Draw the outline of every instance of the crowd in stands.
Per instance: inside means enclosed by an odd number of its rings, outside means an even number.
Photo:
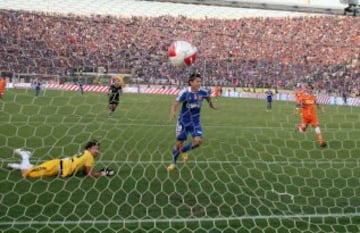
[[[149,83],[163,77],[182,82],[189,72],[196,70],[201,72],[209,85],[224,85],[248,87],[274,87],[291,89],[299,82],[312,81],[320,91],[328,92],[339,91],[359,94],[360,86],[360,26],[359,19],[355,17],[333,16],[311,16],[280,18],[246,18],[233,20],[213,19],[194,19],[183,17],[162,16],[158,17],[122,17],[94,15],[90,16],[62,15],[17,11],[9,11],[1,10],[0,15],[0,71],[15,73],[28,73],[68,75],[85,67],[106,67],[109,72],[125,73]],[[198,47],[199,55],[194,65],[187,69],[172,67],[167,60],[167,49],[171,42],[177,39],[190,41]]]

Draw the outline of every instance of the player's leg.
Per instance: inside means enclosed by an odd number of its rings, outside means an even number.
[[[297,101],[296,100],[295,111],[294,109],[294,114],[297,115],[301,113],[301,106],[299,102]]]
[[[114,112],[116,110],[117,106],[117,104],[116,103],[112,103],[111,108],[111,112]]]
[[[116,110],[120,102],[120,95],[118,94],[116,94],[114,99],[113,102],[113,108],[114,106],[113,111],[115,111]]]
[[[14,153],[20,155],[21,157],[21,163],[19,164],[8,164],[8,167],[14,169],[25,170],[29,169],[33,166],[30,162],[30,160],[29,160],[32,155],[32,153],[28,151],[24,150],[20,148],[14,150]]]
[[[111,114],[115,111],[119,103],[119,98],[114,96],[111,100],[110,103],[111,106],[109,107],[111,112],[109,113]]]
[[[271,101],[267,101],[267,111],[270,111],[272,107],[272,105]]]
[[[214,93],[215,97],[216,101],[219,97],[219,93],[216,89],[215,91],[215,95]]]
[[[172,151],[172,161],[175,165],[177,160],[178,158],[178,157],[181,153],[183,146],[183,142],[185,141],[181,140],[177,140],[175,146]]]
[[[321,147],[326,147],[327,145],[324,141],[322,136],[319,123],[316,116],[313,116],[311,122],[313,128],[314,128],[317,139],[320,146]]]
[[[200,146],[202,142],[202,132],[200,136],[199,134],[201,133],[197,133],[193,135],[193,139],[192,142],[190,142],[182,148],[182,153],[185,153],[196,148]],[[197,131],[200,132],[202,131]]]
[[[174,147],[173,146],[172,153],[172,160],[171,164],[167,167],[167,171],[170,171],[168,172],[175,170],[176,166],[176,163],[178,158],[180,154],[181,149],[183,145],[183,141],[177,140]]]
[[[109,105],[110,112],[109,115],[111,116],[114,112],[116,110],[117,104],[116,103],[112,101]]]
[[[183,154],[182,153],[183,162],[186,163],[188,162],[188,154],[185,152],[187,152],[201,146],[202,142],[202,128],[200,124],[196,124],[193,128],[191,132],[193,138],[192,142],[189,143],[184,146],[181,151]]]
[[[195,136],[193,139],[193,141],[184,146],[182,152],[183,152],[182,155],[182,159],[184,163],[187,163],[189,159],[188,156],[188,154],[186,152],[194,149],[198,147],[202,144],[202,138],[198,136]]]
[[[176,128],[176,141],[175,145],[172,150],[172,163],[175,164],[176,164],[178,157],[183,150],[183,142],[186,141],[188,132],[186,128],[182,123],[178,122]]]
[[[18,170],[22,170],[22,167],[20,163],[8,163],[7,166],[8,169]]]
[[[31,152],[24,150],[20,148],[14,150],[14,153],[20,156],[21,156],[21,162],[19,163],[11,163],[7,164],[7,166],[9,169],[20,170],[28,170],[34,166],[30,163],[29,159],[32,155]]]
[[[110,94],[108,102],[108,107],[111,112],[110,114],[115,111],[115,105],[114,107],[115,102],[115,98],[114,100],[115,96],[112,94]]]
[[[49,176],[54,176],[58,175],[59,171],[60,160],[58,159],[53,159],[55,160],[50,160],[36,166],[34,166],[28,170],[22,170],[22,176],[25,177],[30,177],[35,178]]]
[[[307,128],[309,123],[310,123],[309,119],[303,116],[301,120],[301,121],[300,125],[297,126],[297,130],[300,132],[305,132]]]
[[[177,160],[182,150],[183,146],[183,142],[186,140],[187,136],[187,132],[185,127],[181,122],[177,122],[176,129],[176,141],[175,145],[172,149],[172,162],[167,168],[168,171],[171,171],[175,169]]]

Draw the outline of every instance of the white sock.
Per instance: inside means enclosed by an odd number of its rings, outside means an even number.
[[[23,156],[22,161],[20,165],[21,166],[21,170],[26,170],[30,169],[33,165],[30,163],[29,158],[28,156]]]
[[[12,169],[18,170],[22,170],[21,165],[22,164],[16,163],[9,163],[7,166]]]
[[[26,162],[22,162],[20,166],[21,166],[21,170],[28,170],[32,167],[34,166],[28,161]]]

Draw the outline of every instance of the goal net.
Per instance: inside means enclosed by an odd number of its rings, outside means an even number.
[[[357,105],[360,44],[358,29],[353,27],[358,18],[337,16],[265,17],[224,19],[216,18],[195,18],[180,16],[129,17],[69,14],[0,10],[1,71],[7,82],[5,94],[0,100],[0,232],[260,232],[359,232],[360,220],[359,147],[360,127],[359,109]],[[204,101],[201,116],[203,131],[202,147],[189,151],[189,163],[178,162],[176,171],[168,172],[166,168],[171,162],[171,152],[175,142],[176,121],[169,121],[169,109],[179,91],[187,85],[187,76],[194,71],[202,73],[204,86],[213,90],[217,84],[223,87],[223,95],[213,100],[219,109],[213,112]],[[21,172],[6,169],[9,163],[19,163],[20,157],[13,152],[17,147],[32,151],[31,164],[38,164],[47,160],[73,155],[84,149],[84,144],[92,138],[101,142],[101,153],[94,168],[110,167],[116,171],[113,177],[90,178],[79,175],[68,177],[21,178]],[[296,132],[294,127],[300,123],[301,116],[294,114],[295,105],[293,89],[297,83],[313,83],[325,112],[318,111],[321,133],[328,146],[320,149],[314,130],[310,126],[304,133]],[[192,67],[173,68],[167,61],[166,48],[173,39],[184,39],[196,44],[200,54]],[[108,76],[111,72],[129,75],[117,109],[110,116],[108,106]],[[105,67],[100,75],[78,73],[80,67]],[[272,108],[267,110],[264,92],[270,88],[274,92]],[[41,89],[37,95],[34,86],[41,78]],[[83,82],[85,93],[80,92],[78,81]],[[223,9],[207,7],[213,12]],[[189,9],[201,9],[188,4]]]

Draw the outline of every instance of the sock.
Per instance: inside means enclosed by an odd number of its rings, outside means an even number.
[[[316,128],[315,126],[315,131],[319,144],[322,144],[323,142],[323,138],[322,137],[320,128],[317,126]]]
[[[27,156],[23,156],[22,161],[20,165],[21,169],[24,170],[30,169],[32,166],[32,164],[30,162],[28,157]]]
[[[10,169],[11,168],[15,170],[21,170],[22,168],[21,169],[21,164],[15,163],[10,163],[7,165]]]
[[[172,160],[173,164],[176,164],[177,159],[180,154],[180,151],[178,150],[174,147],[172,150]]]
[[[316,134],[319,144],[322,144],[323,143],[323,139],[321,134],[319,133]]]
[[[198,146],[194,146],[192,142],[189,143],[182,148],[182,152],[184,153],[193,149],[197,147]]]

